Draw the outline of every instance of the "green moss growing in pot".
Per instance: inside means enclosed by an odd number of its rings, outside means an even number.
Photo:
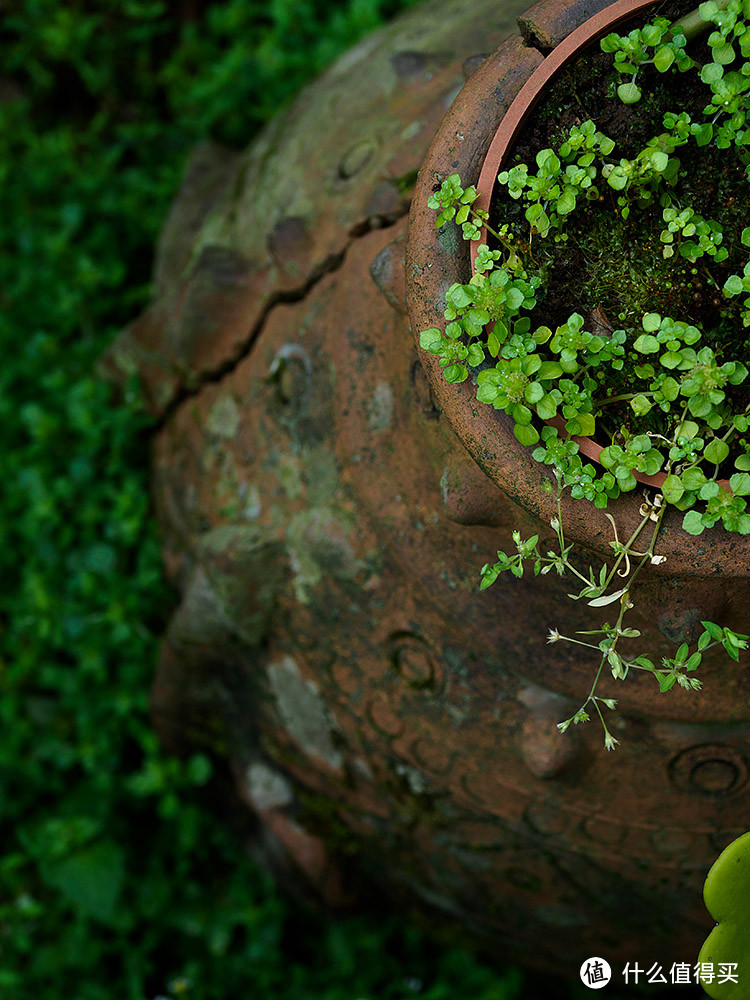
[[[749,638],[707,621],[694,650],[684,643],[658,666],[646,654],[626,655],[621,643],[640,634],[623,626],[636,579],[647,564],[664,561],[656,549],[663,517],[669,506],[684,512],[682,529],[695,536],[710,528],[750,535],[750,380],[746,365],[750,309],[750,228],[737,210],[750,176],[750,128],[745,119],[750,88],[750,26],[739,0],[709,2],[675,22],[660,17],[623,35],[612,32],[600,41],[607,73],[594,63],[591,88],[583,94],[575,81],[559,106],[546,105],[516,146],[516,159],[497,174],[500,190],[489,211],[476,208],[477,188],[464,188],[457,173],[446,178],[428,201],[439,227],[454,219],[468,240],[480,243],[473,253],[474,274],[467,284],[454,283],[446,293],[445,329],[434,327],[420,333],[420,347],[438,357],[447,382],[475,379],[478,400],[511,416],[516,438],[553,471],[557,492],[557,551],[540,551],[538,538],[514,537],[517,551],[481,568],[482,590],[506,571],[572,574],[578,590],[569,596],[595,607],[614,606],[615,618],[575,638],[550,629],[548,642],[569,641],[593,650],[599,662],[593,683],[578,711],[558,725],[562,731],[598,714],[608,750],[616,745],[602,713],[617,703],[594,692],[604,669],[623,680],[632,669],[651,672],[663,693],[677,684],[688,691],[702,686],[695,675],[705,651],[719,644],[736,661]],[[604,509],[612,499],[636,489],[640,481],[650,487],[637,528],[628,540],[619,538],[612,519],[614,562],[583,573],[571,563],[560,504],[564,492]],[[537,137],[546,114],[546,146],[539,148]]]

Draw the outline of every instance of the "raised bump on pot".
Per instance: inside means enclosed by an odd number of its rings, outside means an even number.
[[[268,380],[276,386],[277,399],[283,404],[300,403],[304,402],[311,393],[313,372],[312,363],[308,353],[301,345],[289,343],[282,346],[275,354],[268,369]]]
[[[513,521],[513,511],[507,499],[487,477],[473,460],[468,455],[463,458],[455,458],[445,466],[441,477],[440,484],[443,507],[446,517],[457,524],[493,526],[508,525]]]
[[[578,749],[572,741],[565,740],[555,727],[558,716],[547,710],[529,713],[523,724],[520,740],[520,751],[524,763],[534,777],[542,779],[550,779],[558,776],[574,762]]]
[[[369,162],[378,149],[379,144],[377,140],[369,139],[362,139],[357,142],[344,153],[339,163],[338,170],[340,178],[349,180],[362,170]]]
[[[402,233],[378,253],[369,268],[369,273],[372,280],[385,297],[390,306],[402,315],[406,313],[405,264],[404,260],[405,248],[405,239]]]
[[[286,656],[267,665],[267,672],[272,692],[285,728],[300,747],[307,755],[318,758],[334,769],[340,769],[344,762],[340,752],[334,745],[331,735],[335,725],[316,685],[302,677],[292,657]]]

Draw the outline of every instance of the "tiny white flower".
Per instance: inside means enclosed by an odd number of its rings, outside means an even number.
[[[650,559],[651,564],[658,565],[664,562],[668,558],[664,555],[652,555]]]
[[[559,529],[560,523],[557,517],[553,517],[550,522],[550,524],[553,530],[557,531]]]
[[[612,750],[621,742],[615,738],[607,731],[605,733],[605,748],[608,750]]]
[[[562,637],[557,629],[550,629],[547,639],[547,643],[551,644],[559,641]]]

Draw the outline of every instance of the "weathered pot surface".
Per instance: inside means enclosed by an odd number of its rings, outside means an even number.
[[[154,447],[154,493],[163,527],[166,567],[182,598],[163,645],[153,703],[160,730],[173,745],[207,745],[230,760],[242,800],[260,819],[269,856],[300,871],[331,903],[349,898],[353,871],[445,918],[495,955],[570,974],[592,953],[616,961],[692,961],[712,922],[700,900],[703,877],[723,845],[743,831],[748,802],[749,686],[743,669],[706,661],[704,691],[659,697],[650,677],[604,684],[603,695],[620,698],[618,753],[606,756],[594,725],[559,735],[554,724],[576,709],[591,682],[592,666],[571,647],[545,645],[547,627],[586,628],[590,620],[557,578],[525,579],[478,594],[478,568],[517,531],[551,536],[542,472],[493,411],[478,422],[471,387],[450,387],[432,370],[428,384],[409,333],[404,276],[407,182],[427,154],[414,197],[407,268],[413,333],[437,322],[446,285],[468,271],[468,254],[449,229],[437,234],[426,198],[436,179],[456,170],[470,182],[515,94],[551,48],[603,3],[543,1],[521,19],[522,32],[502,40],[511,27],[493,0],[456,0],[422,6],[361,47],[302,95],[288,115],[236,161],[220,163],[209,186],[191,178],[162,244],[160,298],[124,335],[112,357],[140,369],[154,406],[166,413]],[[709,618],[746,625],[746,547],[735,545],[731,567],[724,545],[684,552],[667,536],[672,571],[646,579],[634,621],[654,655],[665,655]],[[605,548],[608,528],[585,509],[576,526],[589,545]],[[462,63],[472,75],[456,98]]]

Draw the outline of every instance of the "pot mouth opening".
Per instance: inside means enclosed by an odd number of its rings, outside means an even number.
[[[626,34],[630,26],[639,26],[652,8],[659,8],[659,0],[618,0],[613,4],[594,15],[573,31],[551,51],[518,91],[498,127],[481,162],[480,174],[476,184],[477,195],[472,207],[491,218],[494,204],[495,226],[499,207],[493,202],[498,188],[498,174],[502,169],[511,170],[510,159],[522,136],[527,159],[530,131],[524,130],[538,106],[548,98],[552,85],[573,61],[580,58],[607,33],[624,25]],[[573,439],[583,456],[598,463],[605,447],[594,437],[569,433],[565,428],[565,420],[559,415],[543,422],[556,429],[561,437]],[[477,274],[477,261],[480,245],[489,243],[491,247],[500,247],[500,243],[488,235],[488,224],[478,224],[479,238],[470,240],[468,250],[472,276]],[[662,487],[668,475],[662,471],[652,475],[637,471],[633,473],[639,483],[657,489]],[[595,306],[604,323],[597,322],[600,334],[609,336],[617,323],[610,324],[601,306]],[[729,478],[716,479],[718,486],[732,494],[732,487]],[[711,337],[711,326],[704,326],[709,342]],[[541,321],[554,327],[554,323],[547,318]],[[495,323],[489,323],[486,330],[490,333]],[[707,320],[698,318],[698,327]]]

